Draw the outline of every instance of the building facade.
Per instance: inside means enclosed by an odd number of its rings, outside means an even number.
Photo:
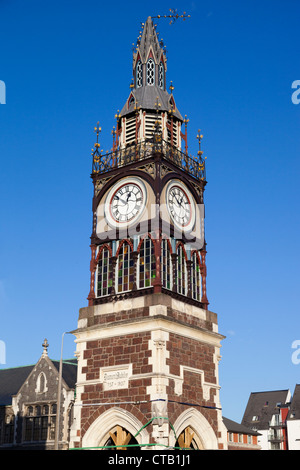
[[[294,392],[288,412],[286,418],[287,431],[288,445],[288,450],[300,450],[300,384],[296,384],[295,387]]]
[[[199,132],[199,152],[195,158],[188,154],[187,125],[176,105],[172,84],[168,92],[166,85],[167,60],[163,44],[159,41],[155,27],[150,16],[144,25],[133,55],[133,78],[130,93],[121,111],[116,114],[116,126],[113,130],[112,152],[103,154],[99,143],[100,127],[95,128],[97,139],[93,153],[92,181],[94,186],[93,205],[93,223],[91,239],[90,288],[87,307],[80,309],[78,327],[75,331],[78,374],[74,415],[75,419],[71,434],[71,448],[153,449],[162,448],[226,449],[227,445],[226,429],[223,424],[219,392],[220,388],[218,372],[221,342],[224,337],[219,333],[217,315],[208,309],[206,289],[206,243],[204,235],[204,192],[206,184],[205,163],[200,145],[202,137]]]
[[[0,448],[10,450],[54,450],[58,441],[60,450],[69,448],[70,431],[73,415],[73,408],[75,388],[77,373],[77,360],[63,361],[61,387],[59,387],[59,362],[51,360],[48,356],[48,344],[46,339],[43,344],[43,353],[35,365],[0,370]],[[58,397],[59,389],[61,394],[61,412],[58,414]],[[56,431],[59,433],[56,440]],[[59,428],[57,425],[59,418]]]
[[[261,450],[261,447],[258,443],[258,439],[260,435],[257,431],[252,430],[248,428],[243,425],[224,417],[223,416],[223,421],[225,426],[227,430],[227,434],[228,450]]]
[[[280,390],[276,391],[255,392],[250,395],[244,415],[241,423],[248,428],[259,432],[258,443],[261,446],[262,450],[288,450],[287,419],[291,402],[291,394],[289,390]]]

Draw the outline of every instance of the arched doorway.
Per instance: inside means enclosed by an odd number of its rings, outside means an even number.
[[[113,407],[100,415],[91,425],[84,435],[82,441],[82,447],[103,450],[107,448],[112,450],[119,446],[118,450],[125,449],[129,449],[133,451],[137,450],[137,451],[141,450],[140,444],[145,445],[149,443],[149,434],[140,421],[132,414],[119,407]],[[134,447],[127,447],[132,445]]]
[[[204,416],[198,410],[191,408],[184,411],[177,419],[174,424],[174,427],[177,438],[170,436],[170,446],[202,450],[218,450],[218,439],[212,427]]]

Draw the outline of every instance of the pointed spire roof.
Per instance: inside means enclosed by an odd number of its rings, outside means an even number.
[[[162,55],[166,63],[166,57],[165,52],[161,46],[158,38],[158,34],[154,25],[151,17],[149,16],[145,24],[143,24],[143,30],[140,41],[138,38],[137,52],[134,55],[134,64],[137,57],[139,56],[142,62],[142,63],[146,63],[149,55],[150,49],[153,53],[153,58],[156,63],[160,62]]]
[[[154,111],[157,107],[157,99],[160,103],[160,110],[169,112],[172,108],[173,116],[182,121],[184,120],[176,106],[172,90],[170,95],[166,90],[165,75],[167,69],[166,64],[166,54],[163,48],[162,41],[159,41],[156,29],[151,17],[148,16],[146,23],[142,24],[143,30],[138,38],[136,49],[133,55],[133,75],[136,76],[136,70],[137,62],[140,60],[142,64],[142,71],[143,77],[142,82],[142,86],[136,86],[132,85],[132,89],[128,99],[122,109],[120,115],[122,117],[133,113],[137,107],[145,110]],[[155,63],[155,73],[154,84],[147,83],[147,60],[151,57]],[[158,85],[158,69],[160,62],[163,62],[164,77],[163,78],[163,86]]]

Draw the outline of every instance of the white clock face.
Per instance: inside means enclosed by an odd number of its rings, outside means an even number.
[[[109,223],[116,226],[117,225],[132,223],[137,221],[141,214],[145,206],[146,192],[144,185],[139,179],[131,178],[125,178],[111,189],[107,197],[105,210],[107,219]]]
[[[194,224],[195,218],[195,211],[194,204],[192,196],[188,190],[181,182],[177,181],[172,181],[168,186],[166,194],[167,205],[171,218],[177,227],[180,227],[181,229],[188,230],[192,229]]]

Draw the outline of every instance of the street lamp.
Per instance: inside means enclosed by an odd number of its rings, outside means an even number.
[[[62,336],[61,351],[60,363],[59,368],[58,390],[57,393],[57,411],[56,420],[55,437],[55,441],[54,450],[58,450],[59,435],[60,427],[60,419],[61,399],[62,378],[62,371],[63,351],[63,347],[64,335],[67,334],[72,334],[72,332],[64,332]]]

